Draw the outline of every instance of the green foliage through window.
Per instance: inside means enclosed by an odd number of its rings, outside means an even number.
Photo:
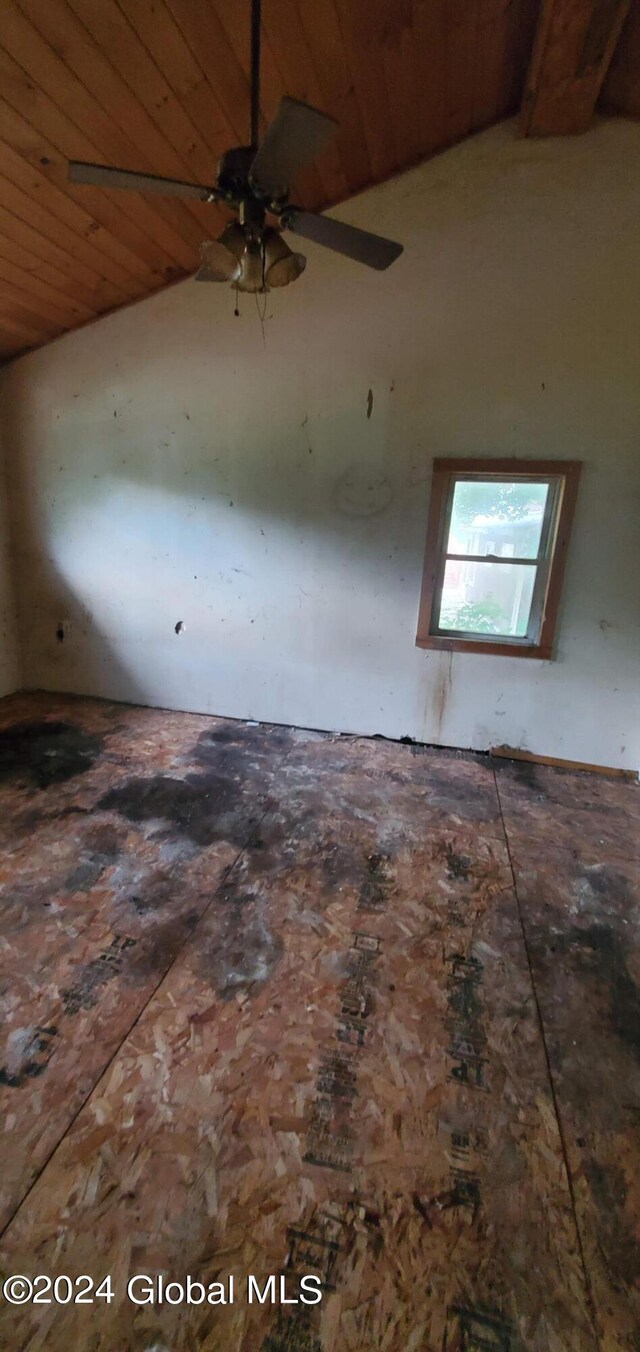
[[[440,620],[441,628],[473,633],[484,633],[503,634],[508,633],[508,617],[504,610],[496,602],[486,599],[480,603],[462,602],[456,605],[442,606]]]

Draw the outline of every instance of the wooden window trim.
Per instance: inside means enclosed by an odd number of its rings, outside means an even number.
[[[553,460],[526,460],[518,458],[439,458],[434,461],[427,530],[427,538],[416,643],[419,648],[552,660],[553,644],[581,468],[581,462]],[[452,478],[466,473],[479,474],[499,474],[506,479],[561,477],[560,502],[557,510],[555,536],[551,549],[549,571],[543,603],[543,615],[538,641],[534,644],[519,644],[475,638],[451,637],[430,633],[437,576],[443,550],[443,536],[446,525],[446,508]]]

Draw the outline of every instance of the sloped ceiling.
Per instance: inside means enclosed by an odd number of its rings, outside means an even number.
[[[66,176],[67,159],[81,159],[210,183],[221,151],[249,140],[249,1],[241,0],[0,0],[0,359],[6,359],[191,273],[198,266],[200,242],[220,229],[224,217],[217,206],[69,185]],[[321,210],[518,110],[538,19],[539,0],[263,0],[261,112],[266,125],[285,92],[330,112],[341,124],[333,146],[295,183],[295,199],[303,206]],[[606,104],[618,112],[639,110],[640,6],[635,4],[619,43],[606,88]]]

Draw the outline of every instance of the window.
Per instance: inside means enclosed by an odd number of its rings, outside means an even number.
[[[580,463],[555,461],[437,459],[434,463],[424,574],[416,645],[423,647],[550,659],[563,574],[580,471]]]

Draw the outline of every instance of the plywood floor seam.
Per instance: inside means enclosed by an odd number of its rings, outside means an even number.
[[[448,752],[53,696],[17,696],[0,706],[0,834],[3,838],[0,987],[4,1034],[0,1066],[5,1230],[0,1243],[1,1273],[111,1275],[116,1298],[84,1305],[0,1307],[0,1343],[11,1352],[283,1352],[456,1352],[481,1348],[517,1352],[638,1352],[637,1247],[638,1008],[637,795],[631,785]],[[134,1272],[235,1293],[226,1304],[133,1304],[126,1283]],[[288,1295],[304,1273],[317,1275],[323,1293],[319,1307],[248,1300],[247,1276],[284,1278]]]
[[[596,1306],[584,1249],[576,1202],[569,1156],[561,1112],[556,1092],[545,1028],[540,1001],[536,987],[536,979],[529,946],[525,920],[518,893],[517,877],[511,853],[502,807],[498,777],[494,769],[494,778],[497,796],[504,828],[505,840],[513,886],[514,897],[516,902],[536,1010],[538,1025],[547,1068],[548,1079],[563,1157],[565,1173],[571,1202],[586,1298],[596,1343],[600,1351],[601,1345],[598,1329]]]

